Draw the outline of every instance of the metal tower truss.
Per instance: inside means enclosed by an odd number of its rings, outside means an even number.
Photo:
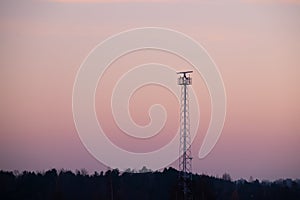
[[[182,190],[183,194],[183,198],[186,200],[192,199],[191,191],[192,173],[192,164],[191,143],[190,126],[189,103],[189,97],[188,90],[187,86],[192,84],[192,79],[189,75],[193,71],[185,71],[183,72],[177,72],[180,76],[178,79],[178,83],[181,87],[181,94],[180,105],[181,103],[180,112],[180,136],[179,159],[179,186]]]

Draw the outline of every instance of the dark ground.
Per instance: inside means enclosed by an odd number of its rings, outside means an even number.
[[[178,171],[170,167],[162,172],[135,173],[129,172],[120,173],[118,170],[110,170],[104,173],[103,172],[90,175],[84,170],[74,172],[62,170],[58,171],[54,169],[41,173],[29,172],[25,171],[21,173],[0,171],[0,199],[6,200],[19,199],[29,200],[34,199],[48,200],[49,199],[74,200],[78,199],[83,200],[141,200],[155,200],[182,199],[182,193],[178,186]],[[211,177],[204,175],[193,175],[193,180],[191,184],[193,200],[218,199],[249,199],[253,200],[266,199],[274,200],[285,199],[289,199],[300,200],[300,180],[293,180],[289,179],[272,182],[260,182],[256,180],[249,182],[245,180],[231,181],[229,174],[224,174],[222,178]]]

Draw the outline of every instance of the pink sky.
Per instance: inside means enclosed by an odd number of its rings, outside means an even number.
[[[203,161],[196,158],[209,122],[210,105],[208,95],[201,79],[195,77],[194,87],[201,89],[201,126],[193,147],[194,156],[193,165],[194,172],[220,176],[227,171],[234,178],[248,178],[252,176],[259,179],[300,178],[300,145],[300,92],[299,88],[300,62],[299,56],[300,48],[300,7],[297,1],[262,1],[230,1],[226,3],[222,1],[205,1],[198,3],[194,0],[189,3],[158,1],[150,3],[145,0],[138,3],[131,1],[120,3],[67,3],[60,3],[56,1],[14,1],[0,2],[1,43],[0,48],[0,170],[43,170],[51,168],[102,170],[107,168],[89,154],[81,142],[75,128],[72,115],[72,89],[77,71],[86,56],[97,44],[113,34],[132,28],[150,26],[158,26],[174,29],[189,35],[203,45],[217,64],[223,77],[227,95],[227,115],[223,132],[213,151]],[[137,151],[144,151],[157,148],[172,137],[172,132],[177,126],[178,117],[175,112],[178,108],[176,102],[170,94],[166,93],[166,99],[173,103],[167,104],[171,117],[165,128],[165,136],[159,136],[148,143],[142,142],[133,147],[131,140],[123,136],[108,135],[114,142],[122,147]],[[147,124],[146,108],[154,102],[167,103],[151,97],[159,94],[163,95],[164,91],[153,86],[137,92],[132,100],[137,102],[137,109],[131,104],[132,115],[139,124]],[[128,65],[151,61],[159,61],[177,67],[181,63],[170,55],[152,52],[138,52],[118,61]],[[100,120],[106,108],[100,103],[96,105],[98,117]],[[115,64],[110,72],[112,76],[119,76],[122,72]],[[101,91],[97,90],[96,100],[102,101]],[[106,127],[112,128],[109,117],[103,117],[107,122]],[[172,166],[177,168],[177,161]]]

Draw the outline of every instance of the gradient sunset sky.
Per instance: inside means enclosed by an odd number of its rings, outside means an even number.
[[[197,154],[201,145],[210,117],[209,97],[202,81],[196,78],[193,86],[203,92],[201,103],[201,126],[193,146],[193,172],[220,176],[227,171],[234,179],[254,177],[259,179],[300,178],[300,58],[300,0],[235,0],[223,1],[219,0],[187,1],[155,0],[87,0],[12,0],[0,2],[0,95],[0,170],[46,170],[52,168],[72,170],[86,168],[89,172],[108,169],[90,155],[81,142],[74,125],[72,111],[72,91],[77,71],[88,54],[96,45],[110,36],[132,28],[153,26],[173,29],[188,35],[204,46],[219,68],[225,85],[227,97],[227,116],[222,134],[216,146],[206,158],[199,160]],[[169,102],[160,102],[166,105],[171,118],[166,125],[165,136],[155,138],[148,143],[144,141],[132,141],[125,137],[113,135],[116,131],[113,126],[104,104],[98,103],[108,98],[102,93],[103,88],[98,87],[96,97],[97,101],[96,106],[98,118],[102,120],[110,134],[110,139],[118,145],[133,151],[141,151],[154,150],[172,137],[173,132],[178,126],[178,103],[168,94]],[[145,51],[134,53],[117,61],[107,73],[109,77],[119,77],[122,72],[117,65],[132,66],[148,62],[163,62],[179,69],[181,60],[160,52]],[[148,121],[147,109],[151,104],[161,100],[149,97],[164,95],[164,90],[149,87],[136,93],[130,108],[133,117],[138,124],[145,125]],[[107,85],[103,89],[109,92],[111,85]],[[170,165],[177,168],[177,161]]]

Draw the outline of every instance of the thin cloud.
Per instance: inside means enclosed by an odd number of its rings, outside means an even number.
[[[179,2],[176,0],[48,0],[52,2],[65,3],[128,3],[132,2],[136,3],[143,2],[150,2],[148,3],[155,2]]]
[[[240,1],[248,3],[263,4],[272,4],[276,3],[285,4],[300,4],[300,0],[242,0]]]
[[[196,0],[184,0],[186,1],[180,0],[46,0],[50,2],[65,3],[179,3],[177,2],[186,3],[190,2],[199,3],[220,3],[233,2],[240,3],[259,4],[296,4],[300,5],[300,0],[230,0],[226,1],[216,0],[210,1],[212,0],[200,0],[202,1]]]

